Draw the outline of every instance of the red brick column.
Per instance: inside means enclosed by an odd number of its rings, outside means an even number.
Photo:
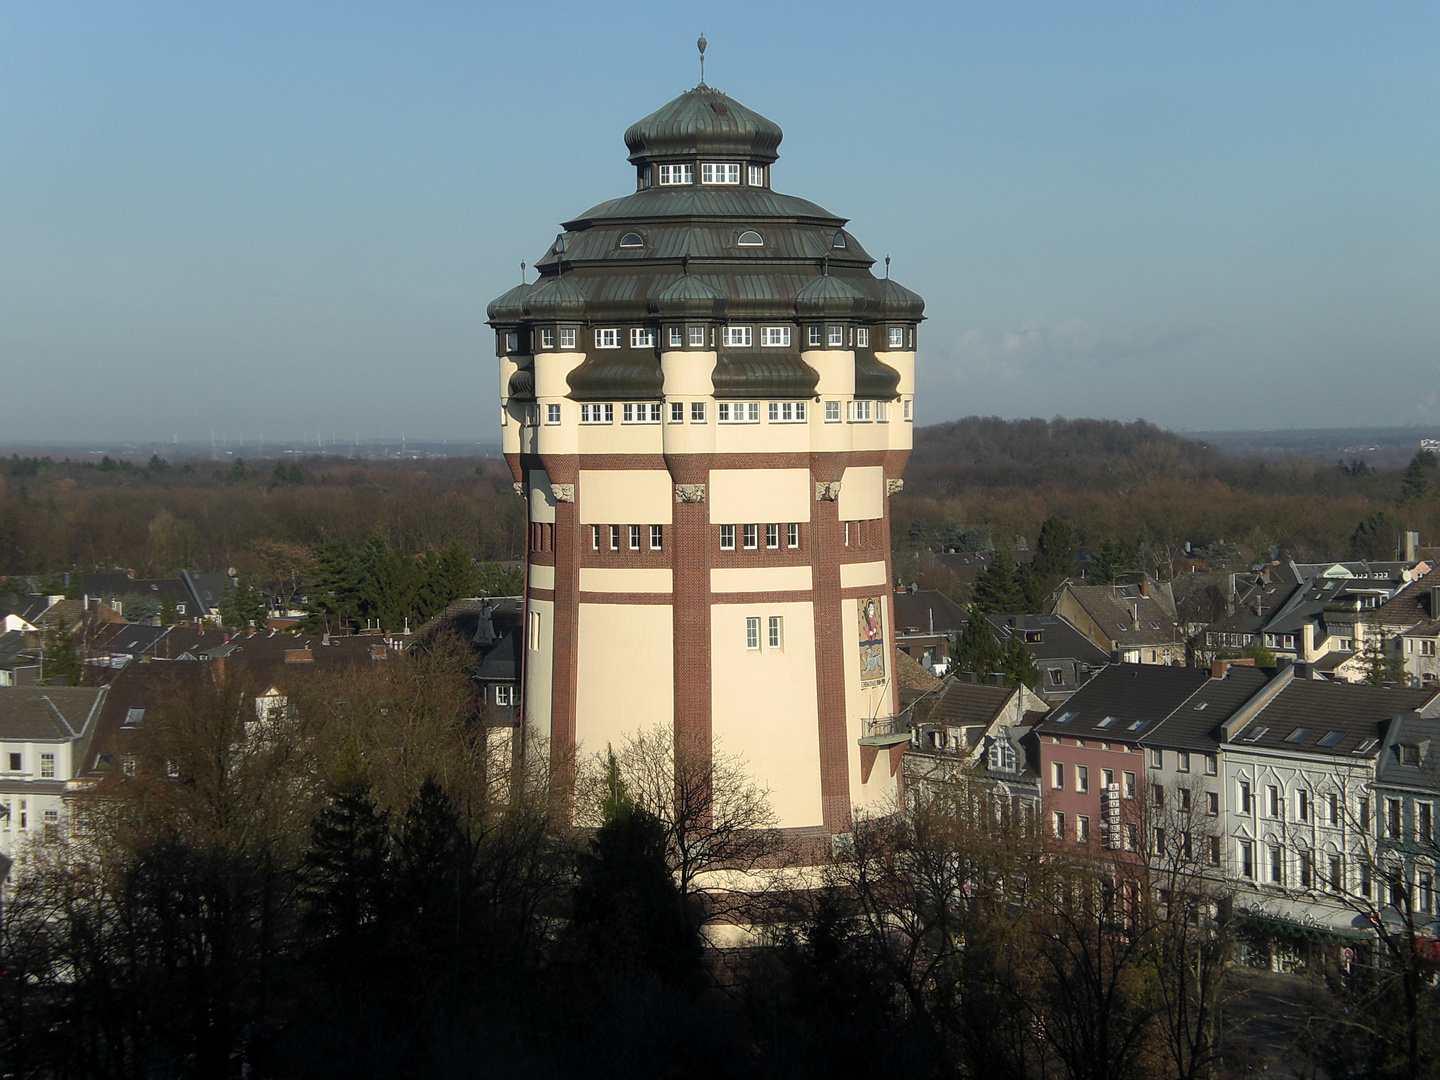
[[[677,754],[685,754],[688,760],[709,765],[713,743],[710,586],[711,544],[718,544],[718,534],[712,538],[707,502],[676,502],[671,530],[673,567],[673,729]],[[708,485],[709,455],[678,455],[666,458],[673,484]]]
[[[854,628],[846,625],[842,615],[840,565],[844,551],[843,528],[838,516],[838,500],[818,498],[812,505],[812,562],[819,752],[823,823],[830,835],[850,831],[852,806],[848,772],[847,715],[844,650],[855,637]],[[817,461],[811,465],[813,482],[838,482],[844,470],[843,461]]]

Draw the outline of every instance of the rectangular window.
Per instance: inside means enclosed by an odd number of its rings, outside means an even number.
[[[1102,768],[1101,772],[1102,792],[1108,799],[1110,788],[1115,784],[1114,771],[1108,768]]]
[[[817,347],[823,345],[823,328],[819,325],[812,325],[808,327],[807,336],[807,344],[812,347]]]
[[[1052,762],[1051,777],[1052,789],[1059,790],[1064,790],[1064,765],[1060,762]]]
[[[1254,880],[1253,841],[1241,841],[1237,844],[1241,875],[1248,879]]]
[[[581,403],[580,410],[580,420],[582,424],[608,424],[613,423],[614,413],[614,406],[610,403]]]
[[[1208,838],[1208,863],[1212,866],[1219,866],[1221,857],[1221,838],[1218,836],[1212,836]]]
[[[1164,828],[1154,828],[1154,843],[1153,852],[1158,855],[1163,855],[1165,850],[1165,845],[1166,833]]]
[[[509,332],[505,335],[506,351],[513,353],[519,351],[519,336],[518,332]]]
[[[791,523],[787,525],[787,546],[792,549],[799,548],[799,527],[798,523]]]
[[[592,550],[600,550],[600,527],[597,525],[591,525],[592,539]]]
[[[641,527],[638,525],[631,525],[628,527],[629,549],[633,551],[639,550],[641,545]]]
[[[671,348],[681,348],[684,344],[684,328],[680,326],[670,326],[668,332],[668,343]]]
[[[683,402],[670,402],[670,423],[681,423],[684,421],[685,411]]]
[[[1327,796],[1327,824],[1331,826],[1339,826],[1339,802],[1338,793],[1331,792]]]
[[[630,344],[632,348],[648,348],[653,347],[655,343],[653,330],[648,328],[632,328],[630,332]]]
[[[576,330],[573,328],[562,328],[559,333],[560,349],[574,349],[576,344]]]
[[[747,650],[759,650],[760,646],[760,621],[758,617],[746,617],[746,646]]]
[[[1083,765],[1075,765],[1075,791],[1083,793],[1088,793],[1088,767]]]
[[[858,400],[851,403],[851,422],[870,422],[871,418],[871,402]]]
[[[733,551],[735,548],[735,525],[720,525],[720,546],[721,550],[729,550]]]
[[[1370,817],[1370,801],[1368,797],[1361,797],[1358,801],[1358,812],[1359,824],[1361,831],[1368,834],[1371,826]]]
[[[550,425],[558,425],[561,421],[561,405],[552,403],[546,405],[546,423]]]
[[[841,417],[841,405],[840,401],[828,400],[824,402],[824,419],[826,423],[835,423],[840,421]]]
[[[609,549],[612,551],[618,551],[620,547],[620,526],[616,525],[609,526]]]
[[[1132,822],[1125,822],[1123,828],[1123,839],[1124,849],[1128,851],[1138,851],[1138,826]]]
[[[804,422],[806,418],[806,402],[770,402],[767,408],[768,420],[773,423],[791,423]]]
[[[783,616],[769,616],[768,621],[768,646],[772,649],[781,649],[783,645]]]
[[[1279,817],[1280,813],[1280,804],[1279,791],[1277,786],[1271,785],[1267,787],[1267,813],[1269,817],[1274,818]]]
[[[1064,812],[1054,811],[1052,817],[1054,834],[1057,839],[1066,839],[1066,818]]]
[[[1313,867],[1311,854],[1307,851],[1302,850],[1297,852],[1297,866],[1299,881],[1299,886],[1303,889],[1309,889],[1313,887]]]
[[[496,685],[494,688],[494,704],[504,706],[511,704],[511,688],[507,685]]]
[[[869,329],[862,327],[855,330],[855,344],[857,348],[869,348]]]
[[[688,343],[690,347],[703,347],[705,344],[705,326],[690,326],[688,329]]]
[[[1178,772],[1187,773],[1190,771],[1190,754],[1186,751],[1178,751],[1176,767]]]
[[[1122,776],[1123,783],[1122,787],[1124,798],[1133,800],[1136,796],[1136,774],[1131,771],[1123,771]]]
[[[1386,833],[1388,838],[1398,840],[1401,836],[1401,800],[1394,798],[1386,799]]]
[[[706,406],[705,402],[692,402],[690,406],[690,421],[693,423],[704,423],[706,418]]]
[[[1177,793],[1179,804],[1180,811],[1191,811],[1191,791],[1187,788],[1182,787],[1177,789]]]
[[[661,405],[657,402],[652,403],[639,402],[635,403],[623,403],[622,408],[622,423],[659,423],[661,418]]]
[[[1331,892],[1338,893],[1342,892],[1344,888],[1343,866],[1340,855],[1330,855],[1328,859],[1329,876],[1326,884]]]
[[[1434,893],[1433,874],[1429,871],[1419,871],[1417,878],[1417,905],[1420,911],[1427,914],[1432,912],[1434,905]]]
[[[759,407],[758,402],[722,402],[717,404],[717,420],[722,423],[759,423]]]
[[[1077,815],[1076,822],[1076,842],[1083,844],[1088,843],[1090,839],[1090,831],[1089,833],[1090,820],[1088,816],[1082,815]]]
[[[779,528],[778,524],[768,524],[765,526],[766,534],[766,545],[767,549],[778,549],[779,545]]]
[[[45,825],[50,826],[58,825],[59,819],[59,811],[54,809],[47,809],[42,812],[42,820]]]
[[[1206,815],[1214,817],[1219,815],[1219,797],[1218,792],[1210,791],[1206,791]]]
[[[743,545],[745,549],[750,550],[758,549],[758,525],[747,524],[743,526]]]
[[[906,421],[913,421],[912,399],[906,398],[903,403],[903,419]]]
[[[728,347],[750,347],[752,339],[752,328],[748,326],[726,326],[724,330],[724,344]]]
[[[540,647],[541,629],[541,621],[540,612],[530,612],[528,640],[529,647],[531,651],[537,651]]]
[[[1283,849],[1277,846],[1269,848],[1269,881],[1273,884],[1283,884]]]
[[[12,752],[8,754],[9,771],[14,772],[22,772],[23,758],[21,753]]]
[[[663,186],[683,184],[694,184],[694,163],[684,163],[682,164],[660,164],[659,169],[659,184]]]
[[[40,765],[40,778],[46,779],[55,777],[55,755],[52,753],[42,753],[39,755]]]
[[[904,329],[899,327],[891,327],[888,331],[888,344],[890,349],[904,349],[905,337]]]
[[[1429,842],[1433,840],[1433,804],[1426,802],[1418,802],[1416,806],[1416,831],[1418,840]]]
[[[1249,782],[1243,780],[1238,783],[1238,794],[1239,812],[1247,815],[1252,813],[1251,804],[1251,788]]]
[[[740,163],[701,163],[701,183],[708,184],[739,185],[740,181]]]
[[[620,348],[620,331],[616,328],[608,328],[606,329],[596,329],[595,334],[595,344],[597,348]]]
[[[1359,870],[1359,891],[1361,896],[1368,898],[1371,896],[1371,870],[1369,864],[1362,860]]]
[[[1164,752],[1160,749],[1152,749],[1150,753],[1150,764],[1152,768],[1159,769],[1163,769],[1164,765]]]
[[[748,166],[748,185],[754,187],[762,187],[766,186],[766,166],[752,164]]]
[[[844,346],[844,328],[839,325],[830,325],[827,329],[827,342],[829,346],[834,347]]]
[[[541,343],[543,348],[550,349],[555,347],[555,332],[553,328],[543,328],[541,331]]]
[[[1296,791],[1296,806],[1297,820],[1303,823],[1309,821],[1310,810],[1309,803],[1309,791],[1301,790]]]
[[[1218,762],[1216,754],[1205,754],[1205,775],[1209,776],[1213,776],[1217,775]]]
[[[768,326],[761,329],[761,347],[788,347],[791,343],[791,326]]]
[[[650,549],[658,551],[662,549],[663,534],[663,525],[651,525],[649,528],[649,543]]]
[[[1156,808],[1163,809],[1165,802],[1165,792],[1163,786],[1158,783],[1152,786],[1152,800],[1153,804]]]

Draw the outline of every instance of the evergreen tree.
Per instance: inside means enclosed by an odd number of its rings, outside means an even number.
[[[1016,578],[1016,565],[1008,555],[996,552],[977,576],[971,592],[971,611],[979,613],[1004,612],[1017,611],[1021,606],[1021,595]]]
[[[1017,568],[1015,578],[1017,591],[1021,605],[1020,610],[1029,613],[1041,613],[1045,602],[1047,579],[1035,568],[1033,563],[1022,563]]]
[[[395,908],[401,951],[423,978],[444,975],[446,969],[458,973],[470,923],[468,908],[473,886],[474,850],[453,801],[433,776],[427,777],[405,811],[396,846],[394,877]]]
[[[1364,643],[1361,650],[1361,662],[1365,670],[1366,683],[1379,686],[1389,682],[1404,685],[1406,677],[1403,654],[1397,646],[1401,644],[1401,639],[1387,634],[1376,618],[1372,618],[1367,625]]]
[[[1432,451],[1422,450],[1413,457],[1406,467],[1401,480],[1401,501],[1405,502],[1421,500],[1429,496],[1433,489],[1428,473],[1435,470],[1437,466],[1437,457]]]
[[[1038,688],[1040,681],[1040,673],[1025,643],[1018,632],[1011,636],[1006,644],[1001,661],[1001,669],[1005,672],[1007,685],[1012,686],[1023,685],[1032,689]]]
[[[1051,515],[1042,523],[1032,565],[1042,581],[1048,583],[1053,580],[1070,576],[1074,573],[1076,556],[1078,551],[1078,537],[1072,525],[1061,517]]]
[[[337,630],[359,619],[361,615],[361,590],[362,572],[358,557],[352,546],[344,540],[334,539],[322,542],[316,553],[317,566],[310,608],[313,613],[311,623],[315,630],[326,629]]]
[[[439,612],[456,599],[475,595],[479,576],[469,555],[457,541],[438,552],[431,552],[423,561],[422,582],[418,590],[416,614],[418,619],[426,619]]]
[[[372,533],[358,555],[359,579],[358,595],[360,615],[367,619],[375,619],[383,629],[398,631],[414,610],[419,575],[414,561],[406,558],[399,550],[392,548],[380,534]]]
[[[267,606],[264,594],[249,574],[241,574],[236,583],[228,584],[223,590],[218,608],[222,625],[234,629],[243,629],[252,623],[259,628],[266,625]]]
[[[1396,554],[1399,529],[1392,519],[1381,510],[1360,522],[1352,533],[1350,540],[1350,553],[1353,558],[1366,560],[1381,561],[1392,559]]]
[[[64,685],[77,686],[83,683],[84,666],[77,652],[75,639],[69,628],[63,622],[46,636],[48,640],[42,653],[44,684],[54,686]]]
[[[1125,547],[1121,542],[1108,538],[1099,545],[1088,580],[1088,584],[1113,584],[1119,574],[1125,570],[1129,561]]]
[[[983,613],[973,611],[956,643],[953,659],[955,667],[961,671],[970,671],[982,676],[1002,669],[1003,655],[999,642]]]

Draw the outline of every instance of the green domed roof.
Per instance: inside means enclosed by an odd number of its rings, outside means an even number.
[[[684,274],[654,295],[649,306],[652,311],[661,315],[715,318],[723,314],[727,304],[727,297],[699,276]]]
[[[765,165],[777,159],[777,148],[783,137],[780,127],[772,121],[740,104],[721,92],[702,83],[633,124],[625,133],[625,142],[630,151],[629,159],[633,164],[689,158],[707,154],[729,157],[740,157]]]
[[[868,314],[874,310],[875,304],[866,290],[844,278],[826,274],[815,278],[796,293],[795,308],[799,315],[844,317]]]
[[[925,301],[917,294],[887,277],[880,282],[881,299],[879,305],[879,314],[881,318],[903,321],[919,320],[923,315]]]
[[[581,319],[584,315],[586,300],[584,294],[563,276],[546,278],[538,283],[529,291],[524,301],[524,311],[531,317],[557,319]]]
[[[487,318],[493,322],[519,322],[524,316],[524,300],[533,286],[529,284],[521,284],[514,287],[492,301],[487,308]]]

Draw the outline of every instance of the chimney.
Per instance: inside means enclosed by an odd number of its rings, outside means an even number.
[[[993,672],[989,674],[989,681],[991,685],[1002,687],[1005,685],[1006,676],[1004,672]]]
[[[1140,593],[1142,597],[1149,597],[1150,593],[1150,587],[1148,577],[1141,578],[1139,585]]]
[[[1429,616],[1432,620],[1440,617],[1440,585],[1431,586],[1430,593],[1430,603]]]
[[[1404,532],[1404,552],[1403,557],[1405,562],[1414,564],[1416,558],[1415,554],[1419,541],[1419,532],[1411,531]]]
[[[1131,619],[1132,623],[1132,629],[1138,630],[1140,626],[1139,611],[1139,605],[1137,603],[1132,605]]]
[[[1300,659],[1303,663],[1315,660],[1315,642],[1314,625],[1308,619],[1302,624],[1301,644],[1302,648]]]

